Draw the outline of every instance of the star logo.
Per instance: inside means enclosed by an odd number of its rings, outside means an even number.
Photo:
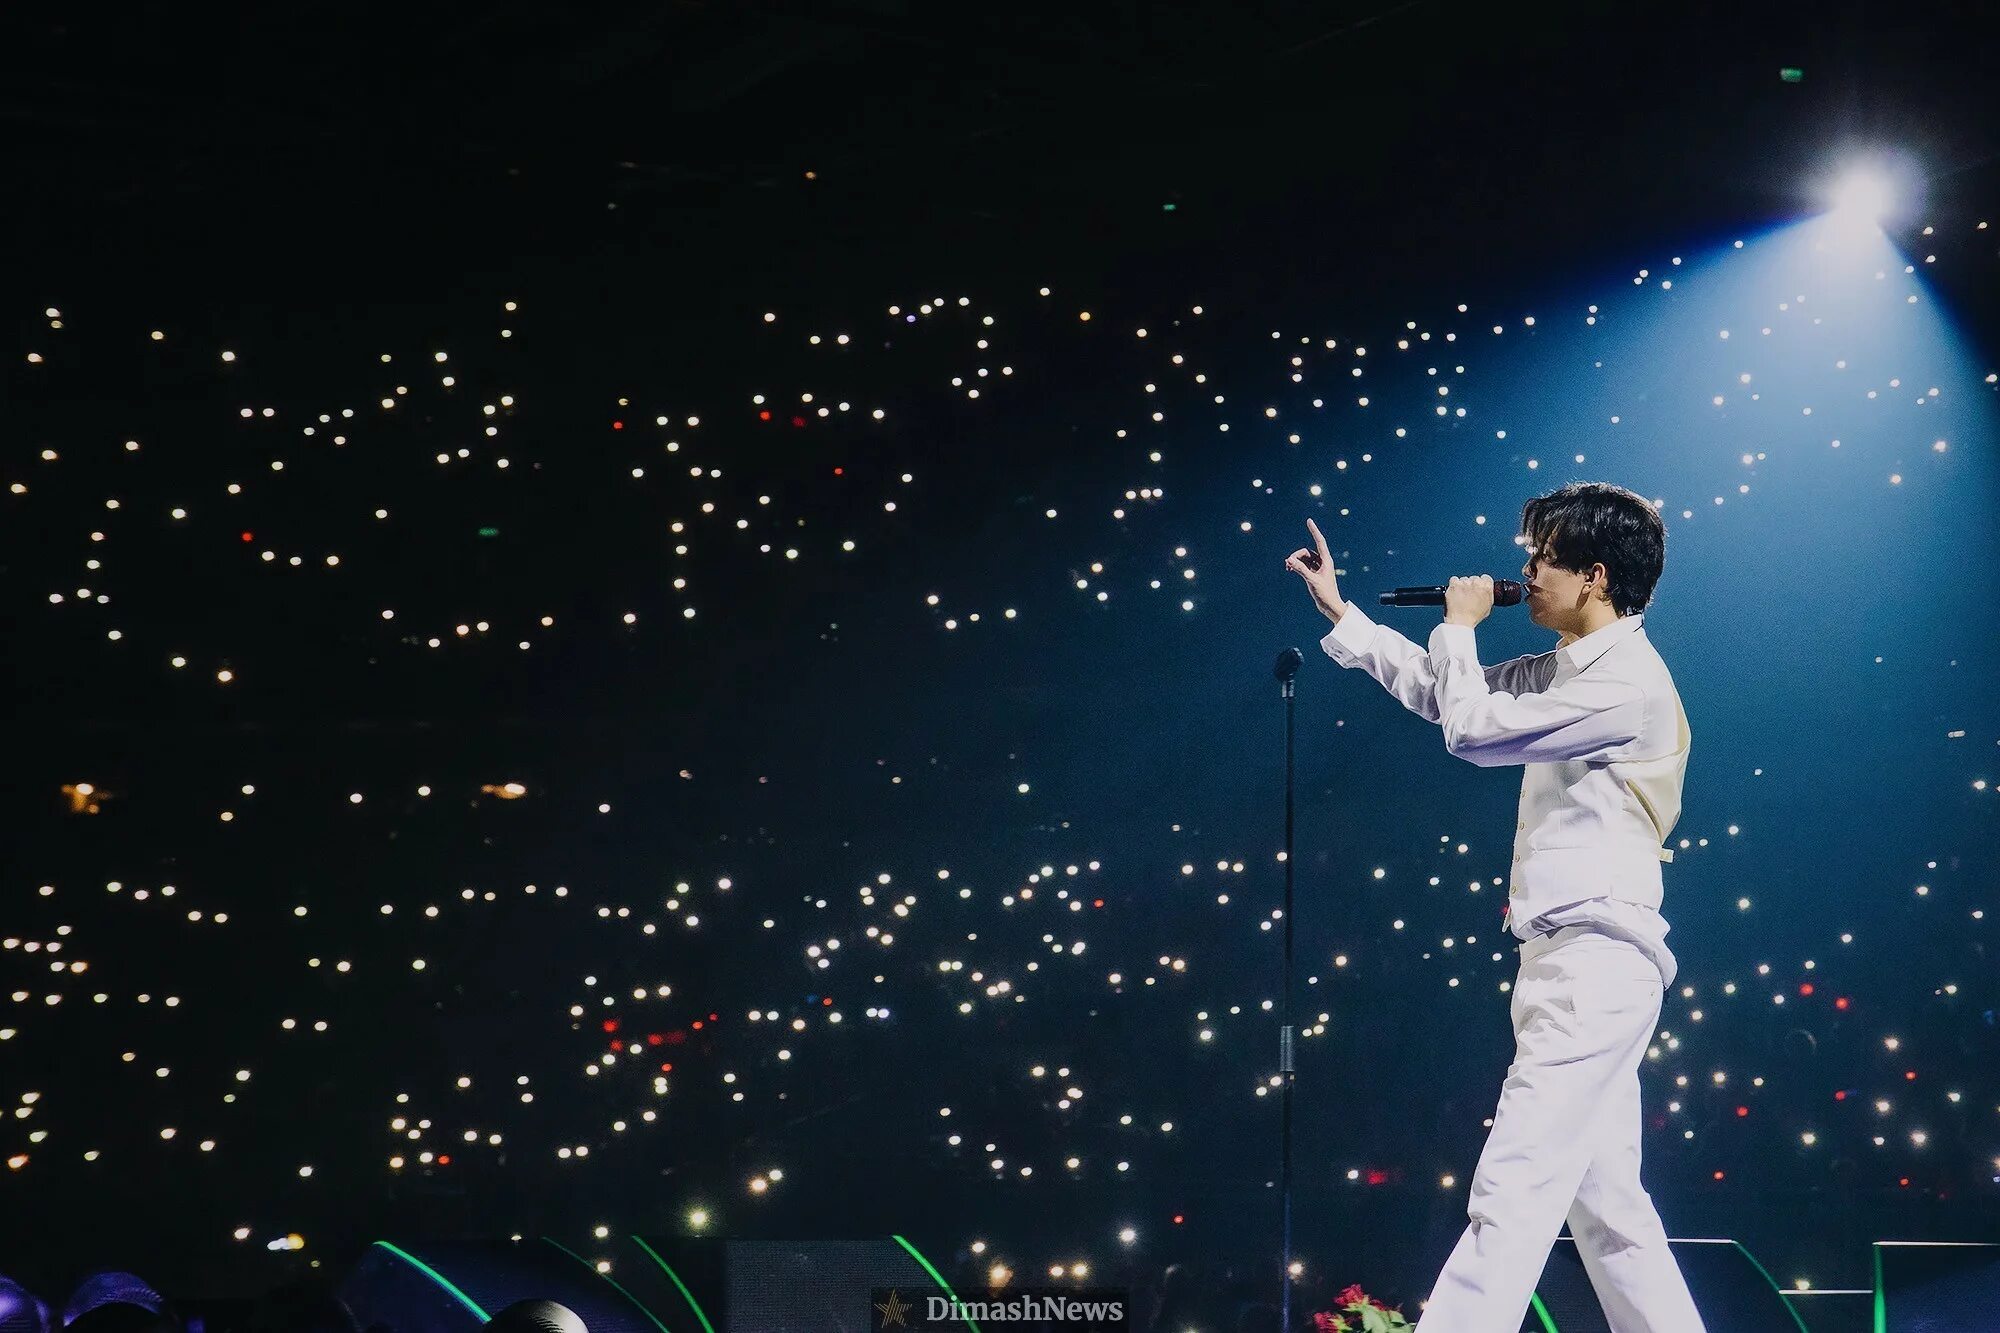
[[[877,1303],[874,1307],[883,1313],[881,1328],[886,1329],[893,1325],[899,1325],[906,1328],[909,1326],[903,1315],[914,1307],[900,1301],[898,1292],[893,1290],[887,1303]]]

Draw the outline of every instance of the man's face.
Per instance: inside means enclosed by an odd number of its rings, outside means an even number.
[[[1523,567],[1523,581],[1527,586],[1526,602],[1533,623],[1561,633],[1577,633],[1587,601],[1584,584],[1590,572],[1574,572],[1560,568],[1548,558],[1546,544],[1542,547],[1531,550]],[[1593,583],[1589,596],[1596,597],[1602,583]]]

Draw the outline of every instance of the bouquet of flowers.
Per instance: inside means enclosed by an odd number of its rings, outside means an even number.
[[[1365,1293],[1356,1283],[1338,1293],[1336,1310],[1317,1313],[1313,1316],[1316,1333],[1396,1333],[1413,1327],[1400,1311],[1389,1307]]]

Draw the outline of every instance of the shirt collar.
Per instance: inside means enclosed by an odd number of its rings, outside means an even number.
[[[1580,672],[1591,664],[1615,643],[1640,629],[1644,612],[1635,612],[1616,619],[1612,622],[1573,641],[1557,651],[1569,662],[1572,672]]]

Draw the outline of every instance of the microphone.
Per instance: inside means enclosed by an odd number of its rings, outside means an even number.
[[[1295,698],[1295,680],[1303,661],[1303,653],[1296,647],[1288,647],[1279,654],[1273,668],[1274,677],[1281,683],[1281,696],[1287,701],[1288,757],[1290,752],[1291,703]]]
[[[1442,606],[1445,602],[1446,587],[1442,585],[1403,587],[1379,593],[1379,604],[1386,606]],[[1494,579],[1494,602],[1496,606],[1514,606],[1524,601],[1526,589],[1521,582],[1510,579]]]

